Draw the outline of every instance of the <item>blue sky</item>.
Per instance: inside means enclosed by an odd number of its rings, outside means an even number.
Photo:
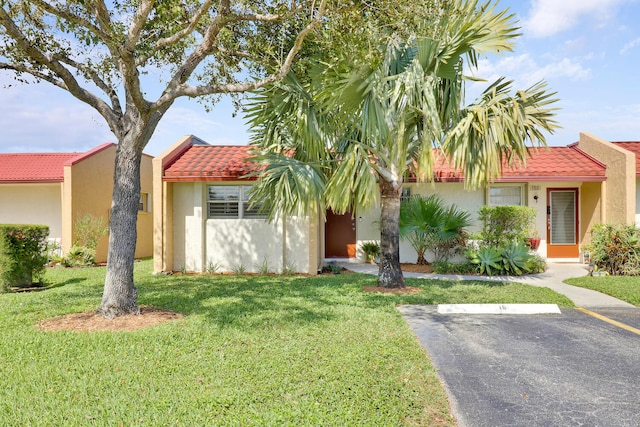
[[[501,75],[515,80],[515,88],[525,88],[543,78],[559,96],[557,119],[562,127],[547,138],[549,145],[564,145],[577,141],[581,132],[587,132],[611,141],[640,140],[640,25],[640,0],[503,0],[498,5],[499,9],[507,8],[517,15],[522,34],[517,40],[514,52],[482,59],[476,76],[492,81]],[[86,151],[104,142],[115,142],[115,138],[98,114],[63,91],[45,83],[2,87],[13,82],[6,72],[0,72],[0,152]],[[213,144],[245,145],[248,141],[247,129],[241,116],[234,117],[231,102],[225,98],[208,114],[197,101],[179,100],[164,117],[144,152],[157,156],[183,135],[193,134]],[[484,84],[468,85],[468,93],[477,93]]]

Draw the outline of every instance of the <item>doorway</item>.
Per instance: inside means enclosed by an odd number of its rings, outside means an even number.
[[[325,231],[325,258],[356,258],[356,225],[355,218],[353,218],[351,212],[347,212],[344,214],[335,214],[332,210],[327,210],[326,214]]]
[[[579,243],[578,198],[578,188],[565,188],[561,189],[547,189],[547,258],[579,258]]]

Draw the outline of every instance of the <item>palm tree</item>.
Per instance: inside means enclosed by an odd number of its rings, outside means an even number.
[[[463,229],[471,225],[469,213],[453,205],[445,206],[442,198],[437,195],[431,195],[427,197],[414,196],[407,200],[401,202],[399,226],[400,237],[408,240],[417,253],[417,264],[425,265],[427,262],[424,256],[427,250],[433,250],[436,262],[448,260],[453,254],[455,249],[464,246],[466,234]]]
[[[331,63],[319,61],[305,69],[306,73],[291,74],[283,81],[255,94],[246,110],[253,131],[252,145],[257,149],[256,161],[262,162],[261,177],[254,189],[252,200],[269,200],[273,213],[305,215],[318,209],[330,208],[337,213],[370,207],[379,201],[381,209],[381,247],[378,283],[384,287],[405,287],[399,261],[399,224],[400,202],[404,179],[410,172],[420,181],[433,181],[434,148],[438,148],[454,167],[464,172],[467,188],[476,188],[499,174],[503,164],[518,160],[524,162],[528,150],[527,141],[533,145],[546,145],[543,131],[552,132],[556,126],[550,106],[555,100],[543,81],[511,96],[511,82],[500,79],[494,83],[472,104],[463,107],[464,60],[471,68],[476,67],[479,54],[510,50],[517,30],[506,10],[498,12],[490,1],[479,5],[477,0],[454,0],[416,29],[416,35],[404,40],[392,36],[385,45],[365,55],[346,53]]]

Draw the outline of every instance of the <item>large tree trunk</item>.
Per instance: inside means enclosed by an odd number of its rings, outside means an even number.
[[[137,217],[140,193],[140,165],[142,153],[142,149],[137,149],[134,143],[125,139],[119,143],[116,155],[112,204],[110,212],[109,237],[109,243],[107,261],[107,270],[102,300],[98,312],[104,316],[110,318],[128,314],[139,314],[139,308],[137,302],[138,293],[133,280],[133,267],[137,236]]]
[[[399,230],[400,204],[402,189],[402,184],[388,182],[380,178],[381,202],[381,231],[380,254],[380,262],[378,278],[378,285],[387,288],[403,288],[405,286],[399,259]]]

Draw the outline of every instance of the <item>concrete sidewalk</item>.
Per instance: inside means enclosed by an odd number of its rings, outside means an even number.
[[[588,308],[611,307],[634,307],[633,305],[615,298],[596,291],[569,285],[562,281],[568,278],[579,277],[588,275],[588,266],[584,264],[572,263],[548,263],[548,269],[544,273],[522,276],[478,276],[429,274],[404,272],[404,277],[428,279],[453,280],[480,280],[522,283],[534,286],[547,287],[571,299],[577,307]],[[341,266],[352,271],[367,274],[378,275],[378,266],[370,264],[342,263]]]

